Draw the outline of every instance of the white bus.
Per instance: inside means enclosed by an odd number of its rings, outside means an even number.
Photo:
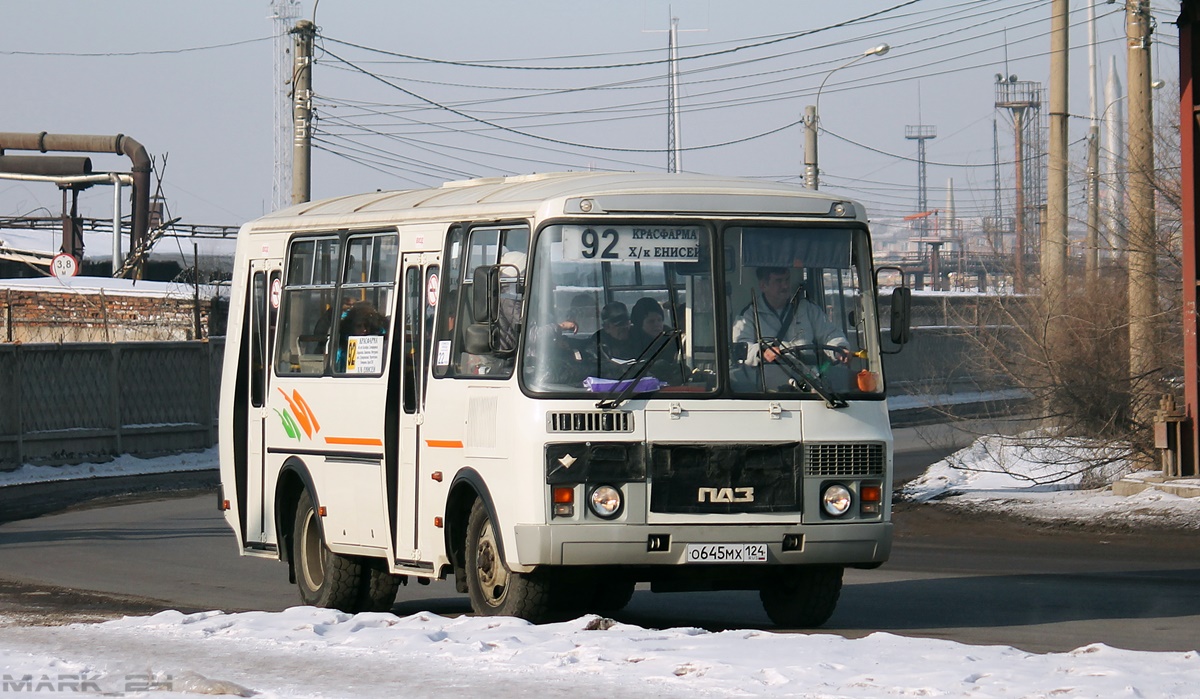
[[[621,609],[640,582],[657,591],[756,589],[772,621],[792,628],[821,625],[835,609],[844,567],[872,568],[887,560],[891,543],[892,441],[882,371],[882,346],[869,232],[863,207],[845,199],[781,184],[701,176],[615,173],[558,173],[452,182],[434,189],[360,194],[298,205],[244,225],[239,234],[221,395],[219,504],[243,554],[284,560],[304,603],[350,611],[389,609],[401,582],[452,578],[478,614],[543,619]],[[893,294],[890,348],[905,339],[907,288]]]

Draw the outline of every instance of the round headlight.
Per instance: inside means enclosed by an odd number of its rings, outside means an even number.
[[[623,503],[621,493],[618,488],[608,485],[599,485],[591,490],[589,498],[589,505],[593,513],[602,518],[609,519],[617,517],[621,512]]]
[[[848,488],[841,484],[833,484],[826,487],[822,495],[822,506],[826,513],[832,516],[837,517],[844,515],[849,511],[853,500],[853,496]]]

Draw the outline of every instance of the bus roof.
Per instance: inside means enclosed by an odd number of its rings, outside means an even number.
[[[562,214],[568,200],[594,199],[595,209],[571,212],[569,205],[565,213],[665,212],[678,213],[720,213],[751,212],[764,214],[829,216],[833,205],[840,202],[850,205],[842,217],[865,219],[864,208],[850,200],[788,183],[691,174],[612,172],[567,172],[484,178],[450,182],[434,188],[363,193],[309,202],[288,207],[258,220],[266,227],[275,227],[285,218],[295,223],[297,218],[314,224],[345,223],[393,218],[398,220],[440,218],[453,211],[455,216],[527,216],[543,210],[546,202],[557,202],[557,213]]]

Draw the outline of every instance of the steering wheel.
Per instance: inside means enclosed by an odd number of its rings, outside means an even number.
[[[816,365],[821,364],[826,352],[830,352],[837,356],[843,357],[848,361],[850,354],[847,347],[823,344],[800,344],[802,345],[778,346],[772,347],[781,355],[794,357],[799,361],[809,364]],[[811,353],[806,357],[805,352]]]

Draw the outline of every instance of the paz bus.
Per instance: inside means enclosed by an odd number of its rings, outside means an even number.
[[[284,561],[304,603],[352,612],[390,609],[401,583],[451,578],[477,614],[543,620],[579,612],[612,612],[626,605],[640,582],[654,591],[757,590],[771,620],[787,627],[817,627],[834,612],[845,567],[874,568],[888,559],[891,543],[892,443],[881,357],[884,352],[867,215],[854,201],[789,185],[709,176],[580,172],[477,179],[420,190],[366,193],[300,204],[247,223],[238,237],[221,395],[219,503],[241,554]],[[888,351],[897,351],[907,335],[907,288],[892,292]],[[825,328],[821,337],[790,336],[787,327],[802,317]],[[768,282],[786,291],[784,304],[769,302]],[[787,317],[760,322],[768,310]]]

